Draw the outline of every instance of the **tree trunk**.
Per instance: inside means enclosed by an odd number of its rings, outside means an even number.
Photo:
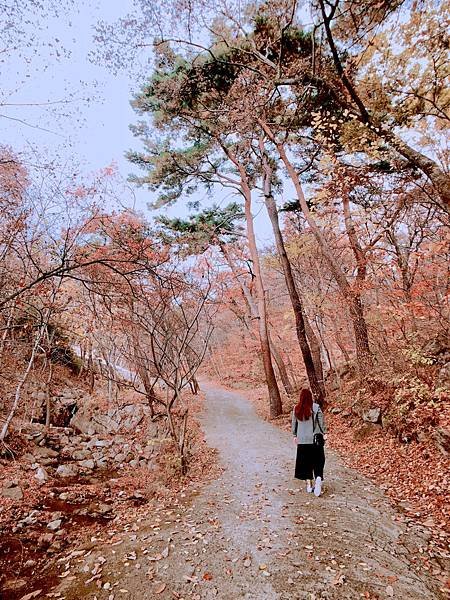
[[[339,348],[346,363],[350,363],[350,356],[344,344],[343,340],[342,340],[338,329],[334,320],[332,320],[334,334],[337,345]]]
[[[219,247],[240,288],[252,322],[258,319],[258,310],[250,291],[246,284],[240,278],[233,260],[229,254],[225,244],[220,240],[218,240]],[[280,351],[275,343],[269,333],[269,341],[272,354],[275,361],[285,390],[288,395],[291,395],[295,392],[294,387],[290,380],[288,372]],[[247,325],[250,331],[252,330]]]
[[[0,346],[0,358],[3,354],[5,344],[11,325],[13,318],[16,302],[14,301],[10,309],[10,310],[5,328],[1,339]]]
[[[316,401],[322,406],[324,402],[324,389],[317,374],[306,334],[303,313],[303,309],[299,294],[296,288],[291,266],[285,247],[279,224],[277,207],[271,191],[271,169],[262,155],[265,163],[264,190],[265,202],[267,210],[272,226],[275,238],[277,250],[282,266],[286,283],[295,317],[296,325],[296,332],[305,367],[312,393]]]
[[[358,364],[361,375],[366,375],[369,371],[373,364],[372,356],[369,345],[367,326],[360,296],[356,295],[350,298],[350,311],[355,335],[356,349]]]
[[[51,362],[49,362],[49,373],[48,378],[46,384],[46,405],[45,426],[47,430],[50,426],[51,422],[51,395],[50,391],[51,382],[53,374],[53,366]]]
[[[253,216],[251,210],[251,190],[248,181],[247,174],[244,167],[228,147],[222,146],[224,151],[236,167],[240,176],[240,190],[244,198],[245,214],[247,234],[247,238],[255,275],[258,307],[258,319],[261,349],[266,380],[269,394],[270,412],[271,419],[282,414],[282,405],[281,398],[273,366],[268,331],[268,325],[265,294],[254,230],[253,221]]]
[[[309,320],[306,314],[303,309],[303,320],[304,318],[306,336],[309,343],[310,348],[313,361],[319,385],[320,385],[324,396],[325,396],[324,380],[322,360],[321,349],[321,344],[309,322]]]
[[[186,437],[187,427],[188,413],[188,409],[186,409],[183,415],[182,419],[182,423],[181,427],[179,440],[178,444],[180,456],[181,470],[182,474],[185,475],[187,471],[187,465],[185,449],[186,449]]]
[[[197,395],[198,394],[199,388],[197,380],[196,380],[194,376],[189,382],[189,386],[193,395]]]
[[[244,180],[242,184],[245,203],[245,211],[249,248],[255,274],[258,311],[258,319],[259,333],[263,363],[269,395],[270,409],[270,417],[274,418],[282,414],[282,404],[273,366],[268,332],[265,294],[259,260],[259,258],[253,224],[253,216],[251,212],[251,194],[250,189]]]
[[[36,354],[38,348],[43,334],[44,326],[41,326],[38,331],[27,367],[22,377],[17,386],[13,404],[0,433],[0,442],[4,442],[7,435],[10,424],[17,410],[20,401],[21,391],[26,381],[33,365]]]
[[[294,167],[288,157],[284,148],[283,144],[277,142],[273,134],[267,124],[260,120],[261,126],[270,139],[274,143],[292,181],[295,187],[299,203],[306,220],[320,247],[323,255],[329,266],[330,270],[333,275],[349,308],[354,334],[358,366],[361,376],[365,376],[369,370],[372,363],[372,358],[370,352],[368,339],[367,328],[364,318],[361,301],[356,292],[356,296],[339,264],[333,255],[328,245],[307,204],[299,177]]]
[[[347,192],[345,190],[342,199],[343,203],[344,221],[347,234],[357,265],[356,284],[353,288],[350,299],[350,312],[352,316],[355,333],[356,351],[359,364],[363,366],[363,374],[368,372],[373,364],[372,355],[370,351],[369,339],[366,321],[364,315],[363,305],[361,297],[361,290],[366,279],[367,269],[367,257],[360,244],[353,221],[350,209],[350,204]]]
[[[293,395],[295,391],[288,374],[287,369],[280,352],[276,345],[271,337],[269,338],[271,350],[279,372],[281,381],[282,381],[285,390],[288,395],[289,396]]]

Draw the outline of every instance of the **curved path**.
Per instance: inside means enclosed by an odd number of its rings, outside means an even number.
[[[325,492],[320,498],[307,494],[300,483],[292,478],[295,450],[289,434],[258,418],[250,403],[239,394],[204,385],[207,394],[202,423],[209,446],[218,448],[224,469],[223,474],[186,505],[152,515],[129,526],[121,535],[122,543],[97,549],[87,556],[73,560],[70,569],[79,571],[75,580],[60,587],[66,599],[81,597],[147,599],[221,599],[225,600],[320,599],[395,598],[412,600],[442,598],[436,580],[425,571],[421,573],[414,561],[419,561],[418,549],[425,542],[408,530],[378,488],[353,471],[343,466],[331,452],[327,453]],[[103,588],[93,587],[95,579],[86,586],[85,582],[96,570],[96,564]]]

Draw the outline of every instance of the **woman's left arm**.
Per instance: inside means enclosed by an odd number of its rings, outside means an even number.
[[[317,420],[321,430],[324,434],[326,431],[326,427],[322,410],[319,408],[317,415]]]

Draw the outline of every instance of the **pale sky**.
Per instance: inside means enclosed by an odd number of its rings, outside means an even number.
[[[125,179],[132,171],[138,172],[135,166],[127,162],[124,153],[131,148],[140,149],[140,142],[130,133],[129,126],[138,120],[129,103],[133,93],[137,88],[135,76],[124,72],[114,76],[106,67],[93,64],[89,59],[89,53],[94,47],[93,37],[95,24],[100,20],[111,22],[126,14],[132,7],[132,0],[75,0],[75,6],[54,17],[41,18],[32,14],[29,0],[23,0],[23,10],[28,13],[33,28],[42,44],[36,47],[8,53],[1,64],[2,80],[0,100],[0,115],[1,143],[11,146],[15,151],[28,153],[31,148],[47,161],[57,156],[60,161],[89,174],[113,163],[117,164],[120,173]],[[271,242],[270,226],[260,199],[255,197],[254,207],[255,223],[259,242],[262,246]],[[152,197],[149,191],[142,188],[135,191],[137,209],[148,212],[146,206]],[[170,214],[187,214],[181,206],[170,209]],[[68,99],[70,103],[45,106],[48,102]],[[226,203],[232,199],[228,196],[217,200]]]

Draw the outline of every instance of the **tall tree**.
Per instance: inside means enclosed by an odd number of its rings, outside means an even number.
[[[186,243],[189,247],[189,252],[202,252],[211,244],[218,247],[238,286],[241,291],[244,302],[246,306],[250,323],[249,330],[259,338],[259,332],[254,332],[253,324],[259,321],[258,306],[253,297],[250,287],[246,281],[246,274],[237,265],[232,255],[230,245],[235,243],[243,234],[237,222],[245,216],[242,211],[242,207],[235,202],[221,208],[215,205],[191,216],[187,219],[161,217],[157,219],[173,234],[169,239],[181,244]],[[291,395],[294,391],[294,387],[290,379],[281,351],[269,333],[270,349],[279,372],[281,380],[287,394]],[[173,238],[174,232],[179,234]]]

